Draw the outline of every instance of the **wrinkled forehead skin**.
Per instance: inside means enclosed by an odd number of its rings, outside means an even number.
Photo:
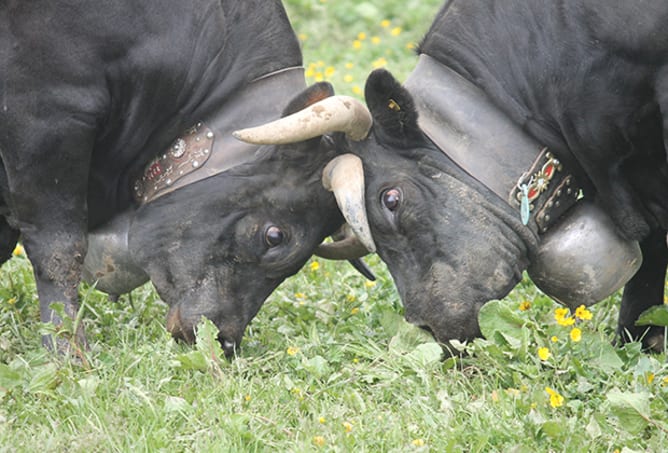
[[[246,326],[257,313],[265,299],[284,279],[298,271],[311,255],[316,246],[342,224],[342,219],[332,195],[323,188],[320,179],[322,168],[333,156],[331,152],[318,152],[318,139],[305,145],[291,145],[279,152],[267,151],[269,157],[204,180],[164,196],[141,208],[130,230],[130,245],[135,261],[147,271],[158,293],[170,307],[166,326],[176,337],[194,341],[194,329],[203,316],[213,321],[220,330],[220,339],[226,353],[231,354],[241,340]],[[304,152],[294,147],[316,148]]]

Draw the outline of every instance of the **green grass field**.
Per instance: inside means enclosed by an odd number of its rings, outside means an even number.
[[[374,256],[367,259],[380,278],[375,284],[367,282],[346,264],[312,260],[273,294],[248,329],[239,356],[231,362],[222,358],[213,327],[206,322],[200,327],[197,347],[176,344],[164,328],[166,308],[148,284],[114,303],[98,292],[82,287],[85,328],[92,348],[81,365],[47,354],[40,345],[39,309],[28,258],[19,253],[0,269],[0,452],[185,451],[238,452],[254,451],[431,452],[659,452],[668,449],[668,366],[665,355],[644,355],[637,344],[612,347],[619,300],[618,295],[577,314],[566,314],[525,280],[504,301],[487,304],[480,320],[487,337],[467,345],[468,358],[441,361],[440,348],[429,336],[403,321],[401,303],[383,264]],[[385,66],[402,80],[416,61],[411,49],[426,30],[440,3],[435,0],[392,0],[360,2],[349,0],[286,0],[287,9],[303,44],[308,80],[331,80],[339,93],[359,96],[367,74],[375,67]]]

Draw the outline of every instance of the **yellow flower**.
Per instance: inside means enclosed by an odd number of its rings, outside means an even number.
[[[371,39],[371,43],[375,45],[377,45],[381,43],[381,38],[377,36],[373,36]]]
[[[359,359],[356,357],[354,358],[353,359],[353,363],[359,363]]]
[[[319,417],[319,423],[321,424],[325,424],[326,422],[326,418],[324,417]]]
[[[579,342],[581,339],[581,331],[579,328],[575,327],[570,331],[570,339],[574,342]]]
[[[384,20],[382,20],[380,24],[382,28],[387,28],[391,25],[391,21],[386,19]]]
[[[531,306],[531,302],[525,300],[520,303],[519,308],[520,311],[525,311],[529,310]]]
[[[398,36],[402,31],[401,27],[394,27],[390,32],[392,36]]]
[[[315,81],[318,82],[325,80],[322,72],[316,72],[314,78]]]
[[[353,44],[353,49],[357,50],[361,48],[362,46],[362,42],[359,40],[354,40],[352,46]]]
[[[308,37],[305,33],[301,33],[298,35],[298,39],[302,41],[306,41]]]
[[[540,360],[545,361],[549,359],[551,355],[551,353],[547,347],[540,347],[538,350],[538,358],[539,356]]]
[[[552,336],[551,339],[552,342],[554,343],[558,342],[558,337],[556,336]]]
[[[408,42],[405,47],[409,50],[413,50],[418,46],[413,42]]]
[[[668,386],[668,376],[666,377],[664,377],[662,381],[662,386]]]
[[[371,288],[375,287],[377,283],[374,281],[372,281],[366,280],[364,284],[365,284],[365,287],[370,288]]]
[[[348,69],[352,69],[354,66],[354,64],[350,62],[349,62],[345,64],[345,68]]]
[[[360,41],[362,41],[366,39],[366,33],[364,32],[360,32],[359,34],[358,32],[357,39]]]
[[[412,440],[412,445],[416,446],[417,447],[421,447],[425,445],[425,441],[423,439],[419,438]]]
[[[350,83],[354,81],[353,76],[349,74],[346,74],[343,79],[345,81],[343,82]]]
[[[325,70],[325,76],[329,78],[330,77],[336,72],[335,68],[332,66],[328,66]]]
[[[554,316],[556,320],[562,319],[569,315],[569,309],[564,307],[560,307],[560,308],[555,309],[555,314]]]
[[[383,57],[381,57],[376,60],[372,62],[372,66],[375,70],[376,69],[383,67],[387,65],[387,60]]]
[[[306,295],[304,293],[298,292],[296,293],[295,294],[295,298],[300,299],[305,299],[306,297]]]
[[[355,307],[351,309],[351,314],[355,315],[356,314],[359,312],[359,308]]]
[[[557,392],[549,387],[545,387],[545,391],[549,394],[550,398],[550,405],[554,408],[556,408],[562,406],[564,402],[564,397]]]
[[[324,437],[322,436],[315,436],[314,435],[313,442],[316,446],[320,447],[324,446],[326,442]]]
[[[320,267],[320,265],[318,261],[313,261],[309,266],[311,271],[317,271]]]
[[[17,244],[12,252],[13,256],[23,256],[25,253],[23,246],[21,244]]]
[[[583,320],[591,320],[592,318],[592,314],[584,305],[580,305],[575,311],[575,317],[580,319]]]
[[[348,294],[346,297],[347,302],[351,303],[355,301],[356,300],[356,296],[352,294]]]
[[[646,376],[647,382],[648,384],[652,384],[654,380],[655,376],[655,374],[653,373],[648,373]]]
[[[288,355],[293,356],[300,352],[300,349],[297,347],[290,346],[292,347],[288,347],[286,351]]]
[[[361,95],[362,94],[362,90],[358,85],[354,85],[352,88],[353,93],[357,95]]]
[[[244,398],[246,402],[252,401],[251,400],[252,398],[251,397],[248,393]]]
[[[574,324],[575,320],[572,316],[568,316],[570,312],[568,308],[557,308],[554,315],[555,319],[559,325],[566,326],[570,326]]]
[[[350,433],[352,431],[353,427],[353,425],[349,422],[343,422],[343,424],[342,424],[346,432],[346,433]]]
[[[7,303],[10,305],[14,305],[15,304],[17,300],[16,297],[11,297],[13,298],[8,299]]]

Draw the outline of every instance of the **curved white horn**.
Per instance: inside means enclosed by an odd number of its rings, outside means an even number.
[[[338,205],[345,219],[359,240],[370,253],[377,251],[369,227],[365,204],[365,183],[362,163],[359,157],[352,154],[343,154],[331,160],[323,171],[322,182],[324,187],[334,193]]]
[[[233,132],[234,137],[245,142],[255,144],[272,144],[276,145],[294,143],[316,137],[329,132],[344,132],[351,139],[357,141],[365,139],[372,125],[372,117],[366,106],[357,99],[347,96],[332,96],[319,101],[304,109],[272,122],[262,125]]]

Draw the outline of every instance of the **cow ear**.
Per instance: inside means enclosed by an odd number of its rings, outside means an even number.
[[[367,80],[365,88],[365,99],[374,120],[374,130],[380,140],[393,142],[398,145],[409,145],[416,140],[421,141],[425,139],[417,124],[418,115],[411,95],[387,70],[377,69],[370,74]]]
[[[302,110],[321,100],[334,95],[334,90],[331,84],[327,82],[320,82],[310,86],[303,91],[292,100],[283,112],[283,117],[284,117]]]

